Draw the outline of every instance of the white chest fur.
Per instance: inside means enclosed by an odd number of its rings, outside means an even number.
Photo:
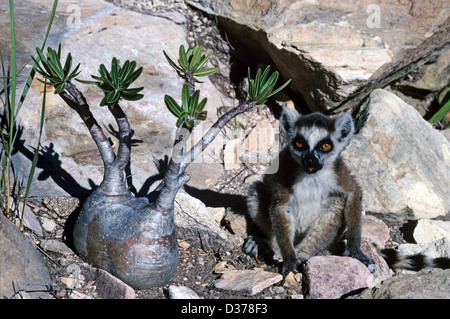
[[[330,192],[337,191],[338,189],[336,178],[334,173],[328,170],[324,170],[312,175],[305,175],[301,176],[294,189],[293,195],[289,203],[287,204],[285,209],[288,211],[291,218],[292,232],[294,234],[301,234],[307,231],[311,224],[318,218],[321,213],[324,201],[329,197]]]

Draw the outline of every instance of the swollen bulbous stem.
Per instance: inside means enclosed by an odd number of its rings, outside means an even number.
[[[125,179],[124,169],[119,168],[115,165],[109,165],[105,167],[104,177],[99,187],[104,193],[110,196],[131,196],[131,191],[127,187]]]

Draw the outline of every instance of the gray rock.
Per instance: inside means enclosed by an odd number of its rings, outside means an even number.
[[[40,245],[43,250],[48,251],[59,253],[65,255],[71,255],[75,253],[64,243],[58,240],[55,240],[50,239],[46,240],[41,240]]]
[[[309,259],[305,265],[305,272],[307,291],[305,297],[309,299],[336,299],[353,292],[362,288],[371,287],[375,286],[376,281],[365,265],[355,259],[349,257],[331,256],[317,256]]]
[[[389,230],[387,226],[384,222],[377,218],[373,216],[369,215],[363,215],[362,218],[362,226],[361,233],[362,237],[365,237],[371,240],[376,246],[380,248],[384,248],[385,244],[390,238]]]
[[[168,287],[170,299],[203,299],[194,291],[190,288],[185,286],[179,286],[171,285]]]
[[[216,16],[231,38],[237,39],[236,44],[242,51],[246,50],[271,59],[284,77],[292,79],[290,87],[301,95],[312,110],[334,111],[353,107],[375,88],[383,87],[448,50],[450,36],[448,18],[450,11],[444,0],[431,4],[417,0],[410,3],[396,3],[386,0],[375,3],[347,1],[274,1],[268,0],[253,2],[242,0],[202,0],[188,3]]]
[[[189,242],[194,242],[198,241],[202,248],[207,251],[216,251],[220,249],[228,250],[238,246],[243,241],[237,236],[235,236],[221,228],[220,224],[215,220],[212,212],[198,199],[182,191],[177,194],[175,201],[175,225],[180,228],[185,240],[189,237]]]
[[[40,298],[47,299],[52,297],[51,294],[44,292],[53,284],[43,259],[31,242],[30,239],[20,232],[16,226],[0,213],[0,263],[1,267],[0,276],[0,298],[12,298],[14,294],[20,290],[27,292],[27,296],[33,299]]]
[[[379,254],[379,249],[375,247],[369,239],[363,237],[361,241],[361,248],[364,253],[375,261],[375,265],[370,265],[369,269],[376,280],[377,284],[386,279],[392,277],[391,271],[386,261]]]
[[[369,289],[364,290],[357,298],[364,299],[450,299],[450,269],[443,270],[439,269],[433,269],[431,270],[423,270],[415,274],[406,274],[393,277],[383,282],[382,285]]]
[[[227,291],[243,293],[253,295],[258,293],[269,287],[282,281],[283,278],[281,274],[260,270],[231,270],[223,273],[221,278],[213,282],[213,286],[217,289]]]
[[[430,242],[425,242],[417,244],[402,244],[398,246],[398,251],[403,255],[408,255],[423,254],[428,257],[433,258],[446,257],[450,258],[450,238],[443,238]]]
[[[104,270],[92,267],[86,264],[84,264],[79,266],[75,265],[73,269],[83,276],[84,276],[84,282],[95,281],[95,283],[99,298],[104,299],[135,299],[136,295],[134,289],[119,279]]]
[[[379,89],[374,91],[357,117],[357,125],[360,130],[352,139],[351,143],[342,154],[345,161],[352,171],[363,190],[363,207],[364,211],[383,212],[400,212],[408,207],[413,211],[415,218],[431,218],[447,214],[450,208],[450,163],[448,159],[448,153],[450,149],[450,143],[426,121],[421,117],[419,113],[391,92]]]
[[[435,220],[423,219],[419,219],[413,232],[413,236],[417,244],[418,243],[422,243],[431,242],[443,238],[450,238],[450,221]]]
[[[25,205],[25,208],[23,218],[23,222],[24,226],[28,228],[41,237],[44,237],[42,227],[37,217],[33,212],[28,205]]]

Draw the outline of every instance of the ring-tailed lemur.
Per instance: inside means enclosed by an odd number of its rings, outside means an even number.
[[[339,155],[347,145],[354,132],[354,124],[350,113],[336,118],[331,118],[319,113],[302,116],[284,107],[279,122],[285,134],[287,145],[279,154],[279,170],[273,174],[266,174],[262,181],[256,182],[250,186],[247,198],[248,213],[258,229],[255,235],[248,238],[244,247],[245,252],[250,255],[263,255],[263,251],[268,248],[275,259],[281,255],[283,262],[281,273],[297,272],[298,265],[321,252],[329,249],[344,238],[347,240],[344,255],[354,257],[368,266],[375,262],[360,249],[361,236],[361,189]],[[390,251],[385,251],[383,256],[391,256],[390,260],[398,262],[405,259]]]

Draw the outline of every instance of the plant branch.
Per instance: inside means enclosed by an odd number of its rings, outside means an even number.
[[[186,81],[184,82],[188,84],[191,97],[194,94],[195,90],[195,81],[194,77],[192,73],[188,72],[187,74],[186,72],[184,79]]]
[[[110,143],[106,136],[91,112],[85,98],[81,92],[70,81],[66,83],[66,89],[59,94],[63,99],[71,108],[77,112],[87,127],[99,150],[104,163],[105,167],[110,165],[114,162],[115,156],[114,152]]]
[[[170,160],[163,180],[157,188],[161,190],[156,201],[161,208],[170,209],[173,204],[176,195],[178,191],[189,179],[189,175],[180,170],[180,163],[185,154],[185,143],[190,134],[189,130],[184,128],[177,128],[175,141],[172,150],[172,156]]]
[[[118,125],[119,129],[119,149],[117,155],[115,159],[114,164],[118,169],[124,169],[128,163],[130,159],[131,149],[131,138],[134,132],[132,131],[126,115],[118,103],[117,102],[112,104],[108,105],[108,108],[114,117]]]
[[[181,163],[180,170],[182,173],[190,163],[195,160],[196,157],[203,152],[206,148],[215,138],[223,127],[232,119],[238,115],[254,107],[256,104],[255,102],[247,101],[232,109],[220,117],[206,133],[198,143],[191,148],[190,152],[184,157]]]

